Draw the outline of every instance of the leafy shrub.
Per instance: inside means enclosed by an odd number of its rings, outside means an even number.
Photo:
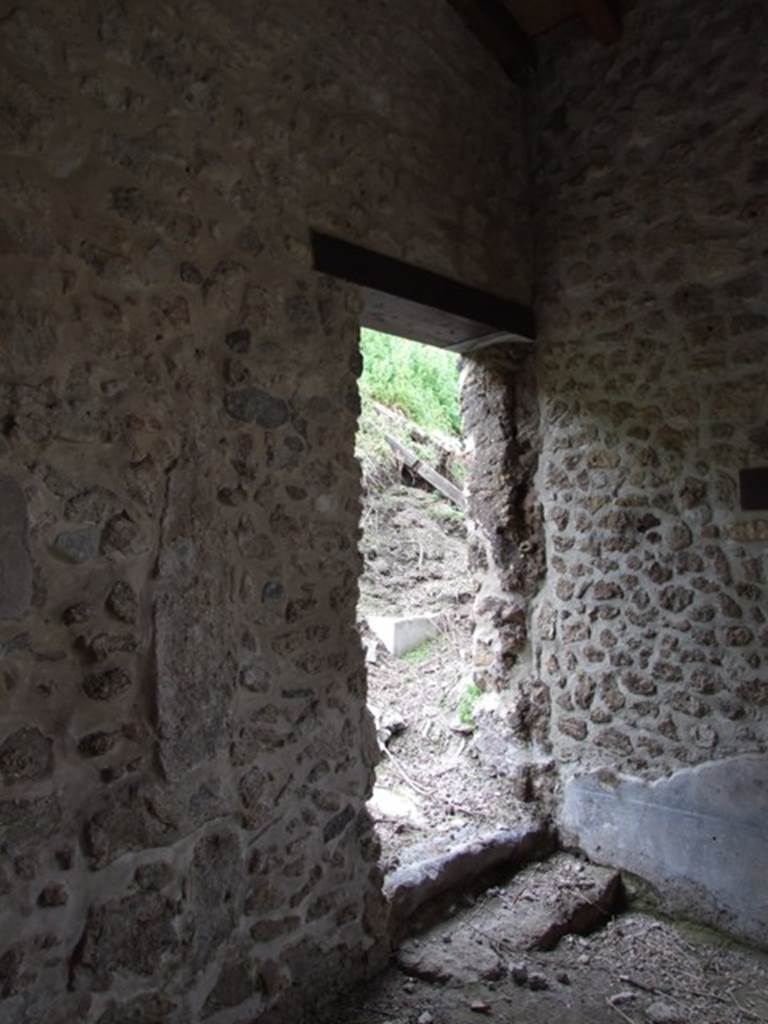
[[[363,403],[369,398],[400,409],[426,431],[435,430],[457,435],[461,432],[458,396],[458,355],[434,347],[365,329],[361,333],[361,348],[364,365],[360,386]]]
[[[459,699],[457,709],[458,717],[460,722],[465,725],[474,725],[474,708],[477,701],[481,695],[481,690],[473,683],[469,683]]]
[[[437,642],[436,638],[433,637],[426,640],[420,645],[402,654],[400,657],[412,663],[418,663],[426,660],[434,653]]]

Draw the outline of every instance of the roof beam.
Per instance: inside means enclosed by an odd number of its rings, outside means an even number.
[[[319,232],[311,231],[314,269],[360,286],[363,302],[361,325],[458,352],[476,351],[489,345],[510,342],[529,343],[536,337],[533,311],[528,307],[434,273]]]
[[[532,40],[521,28],[514,16],[502,0],[446,0],[460,16],[469,30],[495,59],[514,82],[519,85],[525,82],[536,65],[536,50]]]
[[[610,3],[605,0],[576,0],[576,8],[586,22],[593,36],[604,46],[614,45],[619,39],[621,35],[621,24]]]

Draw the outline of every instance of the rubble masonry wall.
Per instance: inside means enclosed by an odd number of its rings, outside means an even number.
[[[382,956],[383,913],[376,843],[364,807],[377,750],[365,706],[364,669],[355,624],[359,472],[352,455],[357,407],[359,302],[356,291],[312,273],[307,231],[311,226],[522,301],[530,297],[525,165],[518,94],[443,3],[242,2],[68,2],[0,5],[1,294],[0,465],[0,1016],[5,1024],[297,1021],[303,1006],[369,970]]]
[[[552,695],[551,745],[560,763],[618,766],[653,775],[716,758],[765,750],[768,739],[768,513],[740,510],[738,470],[768,464],[768,296],[764,255],[768,241],[768,122],[763,86],[767,57],[759,40],[764,11],[757,2],[729,5],[660,2],[630,5],[620,45],[610,51],[592,45],[569,27],[543,46],[534,127],[537,236],[536,304],[540,333],[538,376],[542,447],[538,481],[546,527],[548,582],[539,599],[535,642],[539,673]]]

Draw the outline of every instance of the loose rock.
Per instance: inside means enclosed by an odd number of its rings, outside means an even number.
[[[528,981],[528,986],[533,991],[543,991],[549,989],[549,982],[545,975],[537,972],[529,974]]]
[[[684,1020],[683,1013],[670,1003],[661,1001],[657,1001],[650,1004],[645,1011],[645,1015],[650,1024],[680,1024]]]

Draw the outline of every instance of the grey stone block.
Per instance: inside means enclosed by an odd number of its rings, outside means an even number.
[[[406,616],[402,617],[388,616],[369,616],[367,620],[370,628],[381,641],[390,653],[396,656],[401,656],[419,647],[426,642],[438,636],[439,632],[435,616]]]
[[[670,777],[651,782],[622,776],[614,783],[601,782],[596,773],[573,777],[566,783],[561,825],[567,837],[575,841],[592,859],[631,871],[655,885],[671,911],[723,929],[757,944],[768,946],[768,892],[764,883],[768,870],[768,757],[746,755],[675,772]]]

